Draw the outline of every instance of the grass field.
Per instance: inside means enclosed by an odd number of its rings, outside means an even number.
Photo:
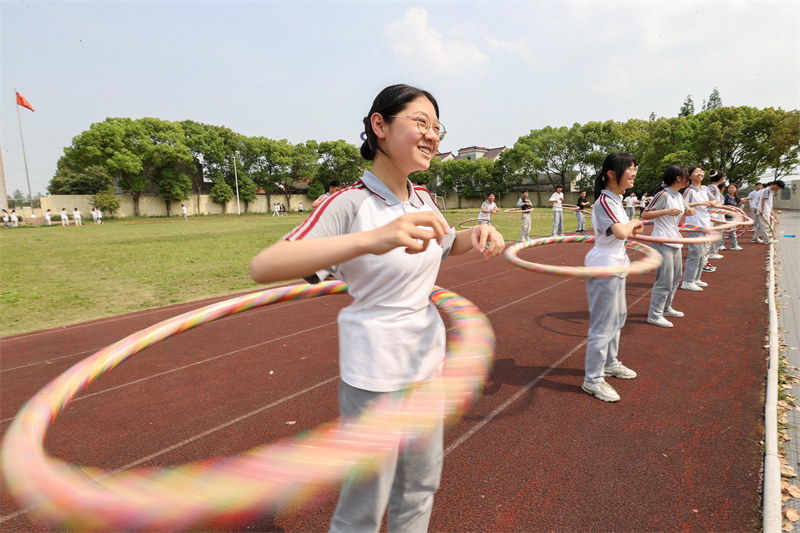
[[[0,275],[1,336],[65,325],[155,307],[258,289],[248,273],[249,262],[259,251],[279,239],[305,218],[294,213],[286,217],[254,216],[191,217],[188,223],[179,218],[164,219],[110,220],[101,225],[87,224],[80,226],[32,226],[0,231],[0,252],[2,256]],[[501,212],[492,216],[493,223],[508,241],[519,239],[520,215]],[[551,209],[539,208],[533,212],[531,237],[550,234],[552,219]],[[458,230],[459,222],[477,216],[477,209],[448,211],[444,215]],[[572,231],[576,226],[575,216],[565,211],[565,231]]]

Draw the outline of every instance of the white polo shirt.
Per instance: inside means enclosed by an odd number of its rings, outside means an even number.
[[[759,207],[758,209],[763,216],[768,219],[770,218],[772,212],[773,200],[773,190],[768,186],[760,191]]]
[[[707,185],[707,193],[711,201],[720,204],[724,204],[723,196],[718,186],[711,184]],[[725,219],[723,214],[714,213],[710,214],[710,218],[717,220],[723,220]]]
[[[553,211],[563,211],[562,203],[564,198],[563,191],[562,193],[554,192],[551,196],[549,200],[552,204]]]
[[[616,266],[625,267],[629,265],[630,261],[626,252],[625,241],[617,238],[610,229],[613,224],[617,223],[626,224],[630,221],[624,210],[620,196],[604,188],[593,206],[592,223],[595,238],[593,248],[586,254],[585,261],[585,266]],[[626,277],[628,273],[617,274],[618,277]]]
[[[654,228],[651,235],[655,236],[673,238],[681,238],[679,227],[679,223],[681,218],[688,207],[685,200],[681,194],[669,188],[657,192],[646,208],[644,212],[657,211],[667,209],[679,209],[682,213],[676,216],[668,215],[664,215],[654,218]],[[683,245],[679,243],[663,243],[669,246],[681,249]]]
[[[683,196],[688,204],[713,200],[709,197],[707,188],[699,188],[693,185],[689,185],[684,191]],[[703,205],[694,206],[695,211],[695,215],[686,217],[686,222],[698,226],[707,227],[711,227],[711,220],[708,211],[708,207]]]
[[[753,190],[747,195],[749,200],[748,205],[750,209],[756,211],[760,210],[761,197],[760,193],[764,190]]]
[[[440,246],[433,240],[424,253],[408,254],[401,247],[382,255],[367,254],[334,266],[317,274],[322,279],[329,273],[347,283],[354,301],[338,314],[340,365],[341,380],[357,388],[379,392],[395,391],[432,377],[440,371],[445,355],[445,326],[437,310],[429,298],[442,260],[448,255],[455,237],[455,230],[451,227]],[[409,201],[401,201],[371,171],[366,171],[363,177],[354,185],[338,192],[319,205],[305,221],[286,236],[286,240],[312,239],[371,230],[385,225],[406,213],[432,211],[440,214],[428,190],[408,183],[410,194]]]

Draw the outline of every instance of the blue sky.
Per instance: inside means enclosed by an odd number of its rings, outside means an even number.
[[[675,116],[687,95],[691,95],[698,109],[716,86],[725,105],[800,109],[800,3],[793,1],[753,2],[501,2],[14,2],[0,0],[0,124],[0,139],[8,194],[27,190],[14,88],[30,101],[36,112],[20,109],[32,191],[44,193],[64,149],[76,135],[108,117],[154,117],[176,121],[187,119],[228,127],[242,134],[298,141],[342,139],[360,145],[361,122],[378,90],[391,83],[406,82],[429,90],[437,97],[448,135],[439,149],[454,152],[466,146],[509,147],[532,129],[601,120]]]

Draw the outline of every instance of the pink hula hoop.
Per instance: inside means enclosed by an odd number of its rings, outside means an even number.
[[[39,522],[77,530],[174,530],[212,522],[223,523],[243,514],[296,507],[321,487],[333,485],[356,468],[367,471],[380,465],[387,453],[421,439],[448,414],[461,412],[476,396],[488,374],[495,347],[494,334],[487,318],[470,301],[435,286],[430,298],[448,317],[453,331],[447,335],[447,359],[440,375],[401,394],[384,396],[356,420],[331,422],[294,438],[254,448],[238,456],[189,463],[172,468],[143,468],[118,472],[73,465],[48,455],[43,448],[47,429],[68,402],[102,374],[152,344],[193,327],[252,308],[283,301],[346,292],[347,286],[339,281],[308,285],[297,285],[249,294],[192,311],[139,331],[81,361],[47,385],[21,408],[5,435],[0,456],[0,462],[9,494]]]
[[[631,263],[626,267],[593,267],[559,266],[530,262],[520,259],[517,254],[522,250],[531,247],[553,244],[576,242],[594,242],[594,236],[586,235],[573,235],[561,237],[548,237],[518,242],[508,247],[505,253],[505,258],[515,265],[529,271],[553,275],[580,277],[585,278],[609,277],[624,273],[629,274],[639,274],[650,271],[661,265],[663,258],[659,252],[651,247],[638,242],[626,241],[626,247],[643,253],[646,257]]]

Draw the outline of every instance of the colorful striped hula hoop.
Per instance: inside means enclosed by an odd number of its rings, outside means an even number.
[[[653,248],[638,242],[626,241],[626,247],[643,253],[645,257],[624,267],[590,267],[560,266],[524,261],[517,256],[518,252],[526,248],[545,245],[575,242],[594,242],[594,236],[586,235],[573,235],[561,237],[545,237],[519,242],[510,246],[506,249],[505,256],[509,261],[521,268],[535,272],[554,275],[581,277],[585,278],[608,277],[624,273],[631,274],[640,274],[657,268],[663,261],[661,254]]]
[[[472,222],[477,222],[482,219],[475,218],[471,218],[473,219],[468,219],[464,220],[459,223],[459,227],[463,229],[467,229],[475,226],[476,224],[465,226],[465,224]]]
[[[345,292],[348,286],[339,281],[309,285],[298,285],[258,292],[197,309],[139,331],[81,361],[46,386],[24,405],[5,434],[0,459],[7,489],[20,505],[27,507],[34,520],[68,529],[87,530],[175,530],[208,523],[223,524],[240,516],[298,507],[322,488],[332,486],[353,471],[369,471],[378,467],[387,454],[425,437],[446,416],[460,413],[472,402],[488,374],[495,347],[495,336],[487,318],[470,301],[436,286],[429,297],[448,317],[452,329],[447,338],[447,358],[441,375],[398,394],[386,394],[358,419],[325,424],[294,438],[254,448],[238,456],[218,458],[166,468],[143,468],[118,472],[74,465],[48,455],[43,448],[47,429],[67,403],[102,374],[152,344],[193,327],[246,310],[278,302]]]
[[[724,214],[724,215],[738,218],[738,221],[735,219],[731,221],[721,221],[715,229],[719,231],[728,231],[733,230],[742,235],[746,230],[745,226],[751,226],[754,224],[754,220],[746,215],[742,209],[732,206],[728,206],[724,208],[713,209],[709,211],[712,214]]]

